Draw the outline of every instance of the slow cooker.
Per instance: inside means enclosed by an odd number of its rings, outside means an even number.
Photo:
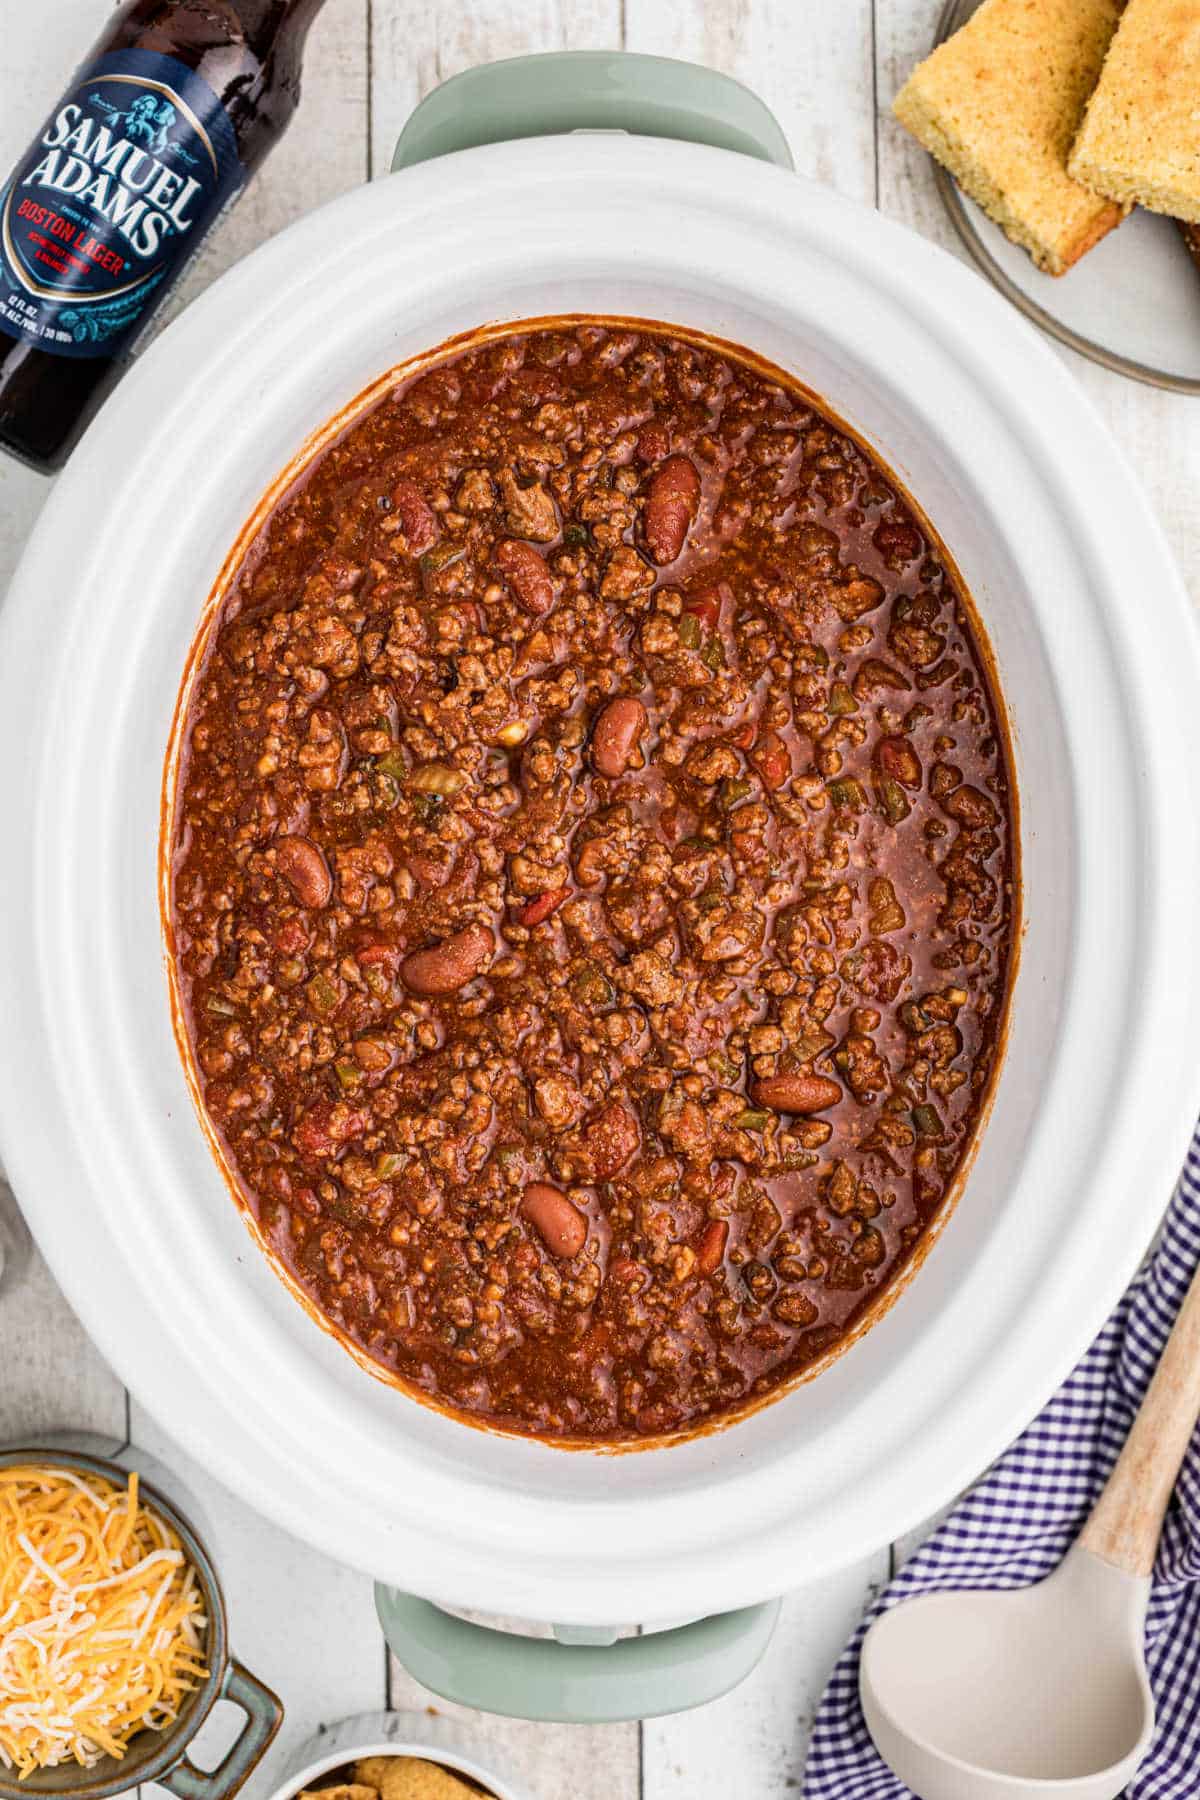
[[[189,1451],[255,1507],[325,1551],[440,1605],[563,1621],[575,1637],[736,1609],[733,1625],[709,1618],[707,1649],[730,1680],[762,1646],[772,1597],[863,1556],[947,1502],[1019,1430],[1069,1369],[1126,1284],[1155,1227],[1183,1154],[1200,1090],[1192,1028],[1200,986],[1194,908],[1200,861],[1191,785],[1200,761],[1200,660],[1190,603],[1135,475],[1057,355],[971,271],[912,233],[789,171],[779,131],[752,95],[706,72],[607,57],[500,66],[439,91],[404,136],[397,173],[338,199],[269,242],[218,282],[146,352],[85,438],[45,508],[3,611],[0,725],[3,1156],[35,1235],[64,1290],[116,1370]],[[830,1369],[725,1429],[644,1452],[569,1451],[467,1426],[372,1378],[299,1308],[252,1242],[207,1149],[172,1036],[155,883],[164,756],[184,662],[204,604],[245,518],[309,436],[387,368],[485,322],[559,313],[608,313],[681,323],[749,347],[808,383],[866,438],[920,500],[957,560],[989,632],[1014,736],[1026,920],[1006,1054],[965,1192],[923,1264],[885,1315]],[[670,1672],[697,1642],[668,1631],[640,1692],[597,1704],[601,1717],[671,1705]],[[422,1674],[439,1656],[428,1608],[386,1592],[380,1606]]]

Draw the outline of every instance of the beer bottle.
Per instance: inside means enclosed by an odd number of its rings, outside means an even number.
[[[45,472],[59,466],[128,361],[132,348],[205,235],[283,133],[296,107],[305,34],[324,0],[125,0],[0,193],[0,445]]]

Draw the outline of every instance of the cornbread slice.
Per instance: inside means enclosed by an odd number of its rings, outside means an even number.
[[[1069,160],[1070,174],[1100,194],[1125,205],[1136,201],[1146,208],[1194,223],[1200,221],[1200,0],[1131,0],[1114,37]]]
[[[1097,194],[1067,174],[1067,158],[1120,15],[1120,0],[985,0],[970,20],[914,70],[893,103],[896,118],[947,168],[963,188],[1013,240],[1029,251],[1037,265],[1053,275],[1062,274],[1116,224],[1129,209]]]

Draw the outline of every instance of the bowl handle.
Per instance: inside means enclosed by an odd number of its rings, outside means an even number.
[[[733,78],[699,65],[678,60],[625,52],[588,51],[551,53],[507,59],[473,68],[441,84],[421,101],[408,120],[396,146],[391,168],[398,170],[458,150],[510,140],[582,130],[615,131],[695,142],[745,154],[790,169],[794,166],[787,141],[774,115],[754,93]]]
[[[185,1756],[170,1770],[154,1778],[182,1800],[227,1800],[237,1792],[261,1760],[276,1733],[283,1718],[283,1707],[275,1693],[232,1658],[226,1668],[218,1696],[236,1704],[246,1714],[246,1724],[218,1767],[210,1772],[201,1771]]]
[[[615,1641],[615,1632],[558,1626],[554,1640],[530,1638],[466,1621],[421,1598],[378,1584],[375,1590],[376,1609],[387,1642],[407,1670],[434,1693],[472,1708],[532,1720],[578,1723],[606,1723],[679,1712],[712,1701],[741,1682],[758,1663],[774,1631],[780,1607],[778,1599],[665,1630]]]

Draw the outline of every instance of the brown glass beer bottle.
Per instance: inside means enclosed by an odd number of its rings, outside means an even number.
[[[127,363],[131,350],[199,244],[284,131],[297,105],[305,33],[325,0],[125,0],[0,193],[0,445],[42,471],[58,467]]]

